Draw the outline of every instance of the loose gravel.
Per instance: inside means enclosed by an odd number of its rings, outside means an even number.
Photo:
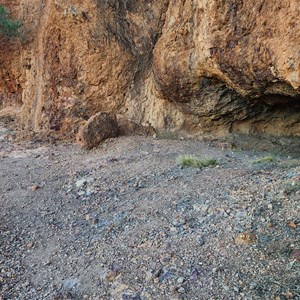
[[[2,138],[0,142],[0,207],[0,299],[94,299],[128,300],[177,299],[198,300],[207,299],[300,299],[300,158],[298,153],[277,153],[276,159],[262,163],[253,163],[259,159],[270,155],[269,151],[231,149],[226,143],[185,140],[163,140],[141,137],[125,137],[109,140],[94,150],[85,151],[72,144],[49,144],[34,142],[17,142],[9,139],[9,134],[2,128]],[[179,167],[175,161],[181,155],[190,155],[199,159],[216,159],[220,164],[206,168]]]

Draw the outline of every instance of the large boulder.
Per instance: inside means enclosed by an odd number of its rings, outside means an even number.
[[[99,112],[93,116],[80,128],[78,133],[76,137],[77,143],[82,147],[86,149],[90,149],[99,145],[99,143],[109,138],[117,137],[118,133],[118,130],[116,118],[114,115],[104,112]]]

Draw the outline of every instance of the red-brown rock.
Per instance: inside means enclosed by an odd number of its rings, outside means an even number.
[[[99,143],[109,138],[116,137],[118,133],[117,121],[115,116],[111,114],[102,112],[96,114],[89,119],[85,125],[80,128],[76,138],[77,141],[80,146],[86,149],[90,149],[99,145]]]

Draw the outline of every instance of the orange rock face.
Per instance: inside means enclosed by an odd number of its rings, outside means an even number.
[[[23,21],[26,41],[1,42],[0,49],[1,70],[0,77],[0,115],[15,114],[25,129],[43,133],[55,134],[61,137],[74,137],[80,126],[97,113],[103,111],[120,115],[129,122],[148,128],[154,128],[158,131],[181,131],[196,135],[221,135],[231,132],[300,136],[300,73],[299,58],[300,26],[299,22],[300,10],[296,0],[286,1],[265,1],[255,0],[250,2],[238,0],[222,1],[213,0],[177,1],[166,0],[152,1],[93,1],[65,0],[61,1],[43,0],[3,0],[3,5],[7,6],[12,16]]]

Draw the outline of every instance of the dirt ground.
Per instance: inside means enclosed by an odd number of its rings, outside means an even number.
[[[89,152],[69,143],[47,143],[34,140],[20,143],[14,137],[14,132],[0,123],[0,243],[0,299],[89,299],[144,300],[185,299],[189,300],[204,299],[300,299],[300,151],[291,149],[287,141],[280,142],[281,147],[271,141],[252,140],[252,150],[243,150],[243,144],[238,145],[234,139],[219,141],[200,141],[180,139],[159,139],[151,137],[121,137],[109,140]],[[177,156],[190,154],[200,159],[213,158],[218,160],[218,165],[206,168],[180,167],[176,161]]]

